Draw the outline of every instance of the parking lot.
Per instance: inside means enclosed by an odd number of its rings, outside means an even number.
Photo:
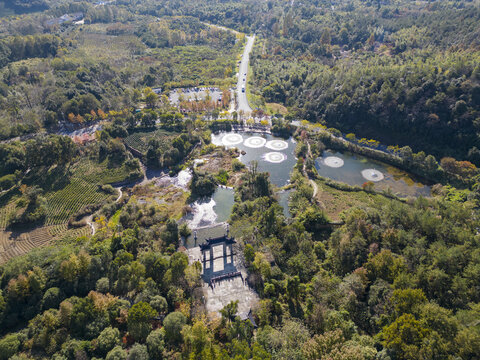
[[[222,97],[222,92],[220,89],[213,87],[198,87],[194,88],[187,88],[177,89],[171,90],[169,98],[171,105],[178,105],[181,99],[185,101],[189,101],[204,100],[207,98],[207,94],[215,101],[221,101]]]

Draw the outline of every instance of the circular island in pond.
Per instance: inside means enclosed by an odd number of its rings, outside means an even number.
[[[257,136],[253,136],[248,138],[244,141],[244,145],[250,148],[260,148],[264,146],[266,142],[266,139],[262,137]]]
[[[334,168],[339,168],[343,166],[344,164],[344,160],[338,157],[334,156],[328,156],[330,157],[326,157],[323,161],[326,166]]]
[[[284,150],[288,148],[288,144],[286,141],[275,139],[277,140],[271,140],[266,143],[265,146],[266,147],[273,150]]]
[[[384,179],[384,177],[383,173],[375,169],[366,169],[362,171],[361,172],[362,176],[367,180],[374,182],[376,182],[380,181]]]
[[[223,137],[222,140],[223,145],[227,146],[231,146],[236,145],[242,143],[243,139],[243,137],[239,134],[231,133],[233,134],[228,134]]]
[[[263,155],[263,159],[268,162],[273,163],[280,163],[286,160],[286,155],[282,153],[276,152],[270,152]]]

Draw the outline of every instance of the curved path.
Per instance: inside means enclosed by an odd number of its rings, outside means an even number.
[[[92,223],[93,215],[91,215],[86,218],[86,224],[91,227],[91,231],[92,230],[91,236],[95,235],[96,230],[94,224]]]
[[[249,56],[254,44],[255,35],[251,36],[246,36],[247,41],[245,47],[242,57],[241,63],[239,69],[239,73],[237,85],[237,111],[243,111],[243,113],[250,113],[252,110],[248,103],[246,92],[242,92],[242,87],[246,87],[248,66],[249,60]]]
[[[318,192],[318,186],[315,181],[309,178],[307,174],[306,171],[306,169],[305,160],[303,166],[303,170],[304,176],[306,176],[308,178],[311,185],[313,189],[313,193],[312,198],[313,200],[317,200],[315,198]],[[307,140],[308,152],[308,156],[313,159],[313,156],[311,150],[310,144]]]
[[[315,199],[316,196],[318,191],[318,186],[315,182],[314,180],[310,179],[309,180],[309,181],[312,186],[314,191],[313,192],[312,198]]]
[[[118,187],[116,188],[119,193],[119,194],[116,200],[115,199],[115,203],[118,203],[121,199],[123,194],[121,188],[122,187]]]

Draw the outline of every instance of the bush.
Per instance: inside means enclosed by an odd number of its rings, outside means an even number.
[[[116,194],[116,192],[115,188],[113,188],[110,184],[106,184],[101,186],[101,190],[106,193],[111,195]]]
[[[229,177],[227,170],[221,169],[217,174],[215,177],[218,183],[223,184],[221,185],[226,185],[228,181]]]
[[[235,158],[232,162],[232,167],[233,171],[240,171],[244,169],[245,167],[245,166],[240,160],[236,159]]]

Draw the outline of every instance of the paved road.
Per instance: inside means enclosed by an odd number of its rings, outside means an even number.
[[[239,70],[239,74],[237,86],[237,101],[238,99],[237,111],[243,110],[244,113],[250,113],[252,110],[249,105],[247,99],[246,92],[242,92],[242,87],[246,86],[246,76],[248,68],[249,55],[253,47],[254,42],[255,38],[255,35],[251,36],[247,36],[247,42],[243,54]]]

